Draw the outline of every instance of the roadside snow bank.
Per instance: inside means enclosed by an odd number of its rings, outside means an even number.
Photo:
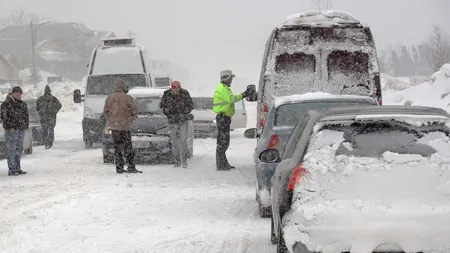
[[[404,105],[425,106],[436,107],[441,108],[450,112],[450,96],[448,96],[450,93],[450,78],[440,77],[436,79],[435,78],[435,82],[427,82],[399,91],[386,92],[383,96],[383,104],[388,105]]]
[[[296,242],[300,242],[314,252],[347,252],[370,253],[386,242],[394,244],[383,246],[392,251],[401,249],[406,252],[449,252],[450,248],[450,179],[450,138],[441,132],[428,133],[412,141],[422,148],[426,145],[437,151],[429,157],[413,154],[400,154],[392,152],[385,152],[379,157],[358,157],[351,155],[336,155],[341,148],[349,150],[360,148],[377,150],[379,143],[403,143],[411,141],[412,133],[393,131],[380,140],[380,134],[376,136],[372,133],[363,133],[365,141],[357,141],[357,148],[345,140],[343,131],[323,130],[311,137],[311,144],[303,161],[303,166],[307,172],[302,177],[294,191],[292,208],[283,219],[285,240],[291,249]],[[375,136],[377,143],[370,142]]]

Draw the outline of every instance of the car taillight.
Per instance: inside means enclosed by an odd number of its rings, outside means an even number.
[[[268,148],[269,149],[278,149],[279,147],[279,138],[277,134],[273,134],[270,139],[269,141]]]
[[[261,106],[262,112],[266,112],[266,114],[269,110],[269,108],[267,104],[262,104],[262,108]]]
[[[265,123],[265,121],[263,118],[260,122],[260,126],[263,127],[264,127]]]
[[[299,164],[294,170],[291,175],[289,180],[288,187],[288,191],[293,191],[297,182],[300,182],[301,178],[301,177],[306,171],[302,165],[303,164]]]

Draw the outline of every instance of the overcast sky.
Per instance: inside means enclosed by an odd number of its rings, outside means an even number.
[[[196,87],[210,84],[215,86],[221,68],[231,68],[239,76],[253,82],[258,81],[262,55],[266,41],[273,27],[280,23],[290,14],[316,9],[316,5],[310,0],[107,0],[78,0],[74,1],[58,0],[0,0],[0,16],[6,17],[11,11],[22,9],[42,14],[55,21],[72,21],[84,23],[89,29],[112,30],[121,36],[130,30],[138,35],[138,43],[145,45],[153,55],[153,57],[164,58],[177,62],[189,70]],[[381,48],[389,44],[403,43],[414,44],[422,42],[431,30],[432,23],[441,24],[450,33],[450,0],[333,0],[333,8],[349,12],[358,19],[371,26],[378,47]]]

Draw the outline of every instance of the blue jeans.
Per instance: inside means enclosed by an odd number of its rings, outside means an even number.
[[[21,170],[21,166],[20,161],[23,150],[24,132],[25,131],[10,130],[6,130],[5,128],[5,137],[8,167],[10,172],[20,171]]]

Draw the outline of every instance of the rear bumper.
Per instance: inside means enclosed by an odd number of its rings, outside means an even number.
[[[256,174],[258,186],[260,202],[261,205],[266,206],[271,206],[271,194],[270,194],[272,186],[272,178],[275,172],[278,165],[279,164],[275,164],[261,163],[261,162],[256,164]]]
[[[435,209],[431,207],[426,211],[414,209],[400,210],[381,207],[374,208],[365,207],[357,211],[349,210],[344,206],[334,206],[332,211],[323,205],[317,205],[297,211],[290,210],[283,219],[283,236],[289,251],[296,253],[303,253],[305,247],[312,248],[311,252],[348,252],[352,250],[358,252],[427,252],[435,251],[440,252],[450,252],[450,211],[443,208]],[[310,217],[305,220],[305,216]]]

